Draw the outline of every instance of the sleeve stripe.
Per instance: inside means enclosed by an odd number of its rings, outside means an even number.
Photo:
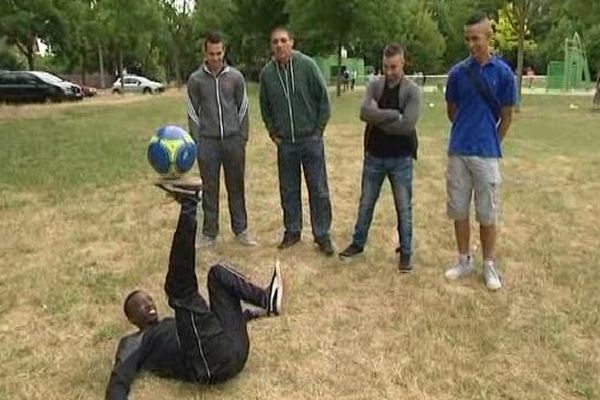
[[[198,114],[193,105],[188,93],[186,96],[187,100],[188,116],[198,127],[200,125],[199,120]]]
[[[244,87],[244,91],[243,96],[242,103],[238,112],[239,123],[240,122],[241,123],[245,117],[247,113],[248,109],[248,101],[245,84]]]

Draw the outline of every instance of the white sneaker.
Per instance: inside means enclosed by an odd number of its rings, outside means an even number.
[[[268,288],[268,298],[267,311],[268,315],[280,315],[283,310],[283,306],[284,284],[280,265],[279,260],[276,260],[272,278],[270,284]]]
[[[444,275],[446,279],[453,280],[459,279],[467,276],[472,273],[474,268],[472,258],[469,258],[469,261],[466,263],[456,262],[458,263],[446,270]]]
[[[201,248],[208,248],[214,246],[216,239],[205,235],[204,234],[200,234],[197,240],[197,242],[196,247]]]
[[[483,271],[486,287],[490,290],[494,291],[500,289],[502,286],[499,273],[494,263],[488,263],[484,263]]]
[[[236,241],[241,244],[245,246],[256,246],[258,243],[252,237],[249,233],[248,230],[246,230],[235,236]]]

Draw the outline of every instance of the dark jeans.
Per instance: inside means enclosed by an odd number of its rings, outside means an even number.
[[[210,306],[198,292],[198,284],[195,271],[196,201],[188,201],[182,205],[177,226],[173,240],[165,286],[170,306],[174,309],[178,336],[183,355],[197,381],[204,383],[214,383],[223,381],[233,376],[243,369],[248,356],[249,342],[245,317],[241,307],[241,301],[263,308],[267,307],[267,294],[265,290],[256,286],[241,274],[226,264],[217,264],[210,268],[207,278]]]
[[[384,179],[388,178],[391,185],[397,217],[397,227],[401,251],[403,255],[410,258],[412,251],[412,193],[413,159],[410,157],[380,158],[367,154],[364,159],[359,209],[353,237],[353,243],[361,247],[365,246],[373,216],[374,208],[379,196]]]
[[[313,235],[317,240],[329,237],[332,215],[329,193],[323,140],[321,136],[313,136],[308,138],[297,139],[296,143],[288,142],[283,142],[278,145],[278,168],[281,203],[286,234],[300,234],[302,229],[301,180],[301,167],[303,171],[309,196],[310,215]]]
[[[227,193],[232,232],[237,235],[241,233],[247,229],[247,214],[245,202],[245,156],[246,139],[237,135],[222,139],[200,138],[198,145],[198,162],[203,183],[203,193],[202,204],[204,217],[202,231],[205,236],[215,238],[219,231],[219,208],[220,174],[221,166],[223,166],[225,182]]]

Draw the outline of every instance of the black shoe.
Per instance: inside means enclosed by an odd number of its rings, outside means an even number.
[[[346,249],[339,253],[339,258],[345,261],[349,260],[353,257],[359,254],[363,253],[363,247],[361,247],[353,243],[346,248]]]
[[[283,305],[284,285],[280,265],[278,259],[275,264],[273,275],[270,284],[268,288],[267,311],[267,315],[280,315],[283,309]]]
[[[279,250],[284,249],[290,247],[294,245],[300,241],[301,237],[300,233],[285,233],[283,238],[281,242],[277,247]]]
[[[398,270],[403,273],[410,273],[413,269],[413,267],[411,261],[411,257],[412,256],[403,254],[399,247],[398,249],[397,247],[396,252],[400,254],[399,255]]]
[[[335,252],[335,250],[332,242],[330,238],[329,237],[325,237],[320,239],[314,239],[317,244],[321,252],[328,256],[332,256]]]
[[[202,186],[202,180],[198,177],[185,176],[175,179],[161,179],[154,183],[154,185],[167,192],[168,195],[180,203],[184,200],[189,199],[196,201],[201,200]]]

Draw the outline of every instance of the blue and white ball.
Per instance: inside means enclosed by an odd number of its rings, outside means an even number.
[[[171,125],[160,127],[151,139],[148,146],[147,155],[148,160],[155,171],[163,177],[168,178],[176,178],[189,171],[193,166],[196,159],[196,144],[190,135],[183,129],[177,126]]]

